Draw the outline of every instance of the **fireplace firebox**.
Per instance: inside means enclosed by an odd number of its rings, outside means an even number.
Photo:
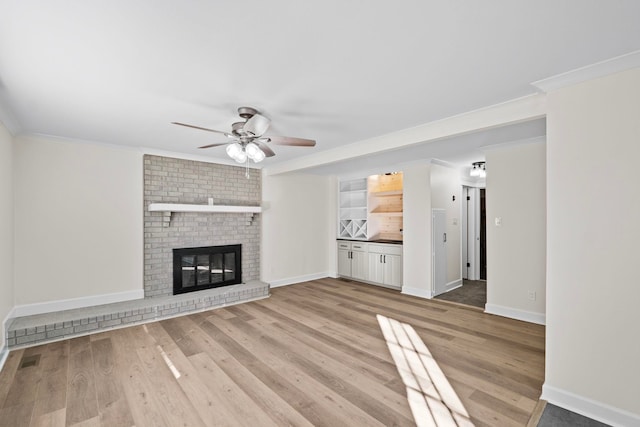
[[[173,295],[189,292],[242,283],[241,245],[231,245],[173,249]]]

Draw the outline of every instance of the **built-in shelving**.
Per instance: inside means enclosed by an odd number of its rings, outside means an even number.
[[[339,188],[339,222],[338,237],[342,238],[366,240],[368,236],[367,229],[367,179],[364,178],[342,181],[341,180]]]
[[[394,174],[376,175],[368,177],[368,202],[369,234],[370,238],[379,239],[403,240],[403,174],[399,172]]]
[[[403,240],[403,177],[402,172],[389,174],[375,175],[363,178],[340,181],[339,188],[338,217],[338,237],[344,239],[367,240],[374,239]]]

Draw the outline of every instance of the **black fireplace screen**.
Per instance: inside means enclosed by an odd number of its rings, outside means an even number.
[[[193,248],[185,248],[173,249],[173,271],[174,295],[188,292],[241,283],[242,274],[241,267],[241,245],[227,245],[223,246],[216,246]]]

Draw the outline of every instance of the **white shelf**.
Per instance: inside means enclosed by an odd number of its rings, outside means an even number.
[[[185,204],[163,203],[151,203],[147,209],[151,212],[157,211],[170,212],[192,212],[215,213],[258,213],[262,212],[262,206],[241,206],[219,205],[207,205]]]
[[[378,215],[393,216],[403,217],[403,212],[391,211],[372,211],[374,212],[370,212],[370,214]]]
[[[371,192],[370,194],[375,197],[385,197],[398,196],[402,196],[403,194],[403,190],[393,190],[391,191]]]

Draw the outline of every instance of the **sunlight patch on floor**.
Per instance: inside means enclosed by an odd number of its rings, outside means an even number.
[[[407,398],[415,421],[418,427],[426,427],[473,426],[468,414],[462,403],[428,349],[411,325],[394,320],[378,314],[377,319],[388,346],[389,350],[407,390]]]
[[[169,357],[160,345],[156,345],[156,347],[161,356],[163,360],[170,370],[176,379],[180,379],[181,375],[179,371],[175,366]],[[151,336],[147,327],[147,325],[142,325],[143,329],[147,334]]]

